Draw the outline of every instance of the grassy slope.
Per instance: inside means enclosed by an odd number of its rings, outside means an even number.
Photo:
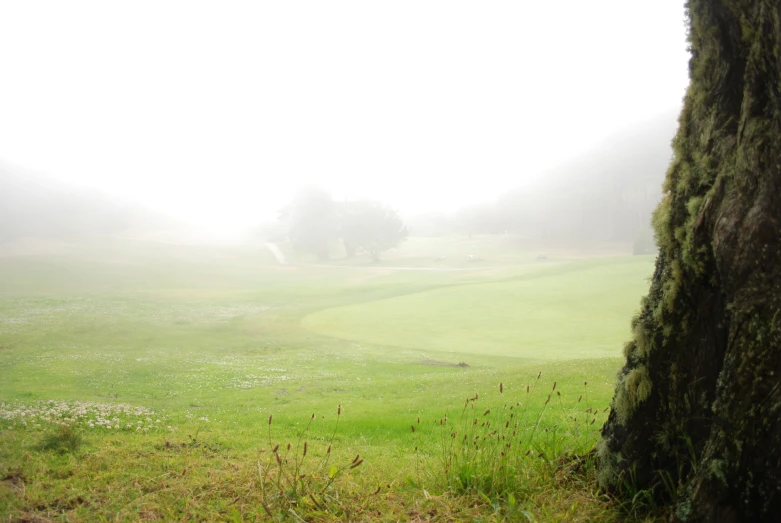
[[[361,452],[366,464],[339,484],[347,496],[353,493],[353,512],[369,519],[379,508],[390,520],[413,517],[427,506],[441,517],[489,516],[495,509],[481,500],[450,499],[439,479],[426,474],[437,470],[434,420],[459,412],[465,398],[479,392],[482,406],[526,399],[524,388],[543,372],[530,404],[530,425],[555,380],[563,399],[541,422],[551,427],[584,409],[577,401],[588,379],[586,402],[601,409],[608,404],[618,360],[612,358],[529,363],[506,348],[531,343],[505,310],[537,313],[545,308],[565,317],[617,302],[615,315],[630,314],[650,268],[648,260],[581,262],[574,266],[447,272],[420,272],[365,268],[280,267],[272,264],[266,251],[115,245],[112,250],[76,251],[53,258],[2,258],[0,266],[0,401],[31,405],[38,400],[57,399],[142,405],[155,410],[150,431],[86,429],[83,451],[63,456],[35,449],[47,427],[22,427],[19,421],[0,421],[0,425],[0,516],[138,519],[202,517],[221,520],[234,511],[248,518],[258,517],[257,450],[268,446],[267,415],[274,413],[274,441],[293,438],[313,412],[318,418],[308,434],[314,455],[321,454],[333,430],[336,404],[344,406],[333,452],[340,460]],[[496,318],[474,318],[467,334],[438,342],[447,332],[432,315],[411,318],[420,323],[417,341],[399,337],[399,325],[376,320],[384,314],[405,318],[427,303],[448,304],[456,326],[473,316],[473,308],[458,307],[462,297],[495,307]],[[548,484],[527,492],[523,503],[540,519],[562,518],[575,502],[588,505],[583,514],[599,513],[610,508],[573,487],[562,487],[556,495],[545,494]],[[315,333],[301,326],[336,309],[363,315],[374,327],[339,334],[356,342]],[[598,423],[584,430],[571,430],[566,446],[583,451],[596,437]],[[591,330],[593,354],[624,337],[618,326],[601,342],[596,328]],[[424,356],[448,363],[469,359],[469,368],[425,364]],[[502,352],[489,354],[480,338],[501,339]],[[388,484],[376,498],[358,494]],[[420,416],[422,422],[413,438],[408,426]],[[538,334],[538,347],[558,336]],[[441,496],[434,501],[422,494],[423,488]],[[561,328],[551,321],[534,329]],[[561,342],[555,357],[568,357]],[[506,386],[501,398],[496,390],[499,381]],[[534,303],[517,298],[535,294]],[[410,454],[419,445],[421,454]]]

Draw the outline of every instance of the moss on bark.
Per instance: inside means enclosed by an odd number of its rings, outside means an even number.
[[[688,0],[687,6],[690,23],[690,82],[673,145],[675,153],[664,184],[665,197],[652,217],[660,252],[649,291],[633,324],[634,339],[625,347],[626,364],[620,373],[612,408],[599,449],[602,485],[617,492],[631,481],[633,489],[649,489],[659,501],[675,502],[677,519],[692,521],[777,521],[781,512],[781,51],[781,2],[765,0]]]

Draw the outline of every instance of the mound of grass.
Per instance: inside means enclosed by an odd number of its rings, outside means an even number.
[[[75,453],[81,448],[82,442],[82,433],[78,428],[71,424],[62,424],[46,431],[38,444],[38,448],[43,451],[51,451],[60,454]]]

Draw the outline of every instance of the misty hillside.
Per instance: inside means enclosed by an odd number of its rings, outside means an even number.
[[[512,221],[517,232],[568,241],[635,241],[637,237],[650,229],[650,215],[661,197],[661,187],[672,156],[671,142],[677,126],[677,112],[670,112],[611,138],[594,151],[550,172],[535,191],[519,190],[510,192],[500,199],[499,205],[515,211]]]
[[[128,232],[158,228],[166,224],[165,218],[139,207],[124,203],[118,203],[96,194],[72,188],[49,181],[35,174],[0,162],[0,243],[29,238],[72,242]]]
[[[440,213],[407,217],[411,234],[433,236],[452,233],[471,234],[512,232],[528,238],[559,244],[590,244],[606,242],[638,242],[640,251],[647,252],[652,249],[650,216],[661,196],[661,186],[672,155],[671,142],[677,127],[677,111],[670,111],[609,138],[591,152],[551,170],[532,185],[508,191],[493,202],[465,207],[452,218]]]

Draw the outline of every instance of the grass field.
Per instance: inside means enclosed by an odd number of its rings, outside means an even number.
[[[546,270],[530,270],[527,274],[509,275],[503,281],[488,283],[458,283],[452,286],[327,309],[306,316],[302,323],[304,327],[318,333],[348,340],[430,351],[503,356],[535,360],[616,357],[616,348],[629,337],[627,316],[637,305],[637,299],[647,287],[649,261],[641,257],[569,264]]]
[[[624,512],[593,489],[592,467],[568,475],[561,456],[587,452],[595,442],[609,402],[631,316],[647,286],[653,263],[652,257],[587,258],[559,253],[549,256],[479,237],[473,243],[416,240],[378,266],[321,266],[281,265],[262,247],[206,247],[120,242],[95,248],[71,247],[56,254],[3,257],[0,265],[0,518],[24,520],[324,520],[575,520],[610,519]],[[455,433],[482,441],[507,436],[508,450],[454,447],[448,438]],[[392,267],[433,267],[432,253],[448,251],[453,270],[397,270]],[[489,254],[484,265],[461,262],[474,250]],[[280,463],[271,449],[281,442]]]

